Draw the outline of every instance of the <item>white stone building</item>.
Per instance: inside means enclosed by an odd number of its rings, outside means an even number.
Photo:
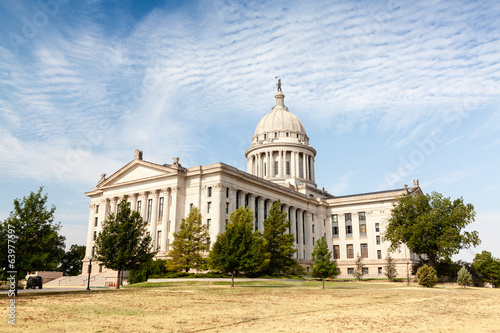
[[[102,177],[97,186],[85,195],[91,198],[86,255],[82,271],[87,273],[88,259],[94,250],[94,240],[108,214],[116,211],[119,202],[126,194],[133,210],[139,211],[148,222],[149,233],[153,236],[154,247],[158,258],[167,256],[174,232],[178,230],[182,218],[186,217],[191,207],[196,206],[201,210],[204,223],[208,225],[213,244],[218,233],[223,232],[231,212],[240,206],[248,206],[255,214],[255,229],[263,230],[263,223],[273,202],[279,199],[291,222],[290,232],[295,234],[296,257],[309,271],[311,254],[318,239],[324,235],[341,271],[341,278],[352,277],[355,257],[359,254],[364,258],[366,278],[383,278],[383,268],[389,244],[382,241],[381,237],[390,214],[393,200],[400,195],[422,193],[416,180],[413,187],[345,196],[335,196],[322,189],[316,188],[314,167],[316,151],[310,144],[303,124],[284,104],[284,95],[279,87],[275,96],[277,105],[258,123],[249,149],[245,153],[247,160],[247,173],[223,163],[217,163],[203,166],[183,167],[176,158],[172,165],[144,161],[142,151],[136,150],[134,159],[108,178]],[[405,247],[391,256],[396,259],[399,277],[406,277],[407,264],[416,259]],[[106,267],[98,266],[98,270],[103,273],[107,271]]]

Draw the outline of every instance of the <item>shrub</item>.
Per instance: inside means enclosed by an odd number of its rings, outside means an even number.
[[[472,277],[469,271],[463,266],[462,267],[458,273],[457,280],[457,281],[459,285],[464,287],[464,288],[472,283]]]
[[[436,270],[430,266],[426,265],[420,267],[417,271],[417,280],[419,284],[420,285],[426,287],[432,287],[436,285],[438,280]]]
[[[165,267],[165,263],[166,261],[162,259],[152,260],[143,263],[136,269],[131,270],[129,276],[129,284],[144,282],[154,275],[156,276],[161,275],[166,273],[167,271]]]

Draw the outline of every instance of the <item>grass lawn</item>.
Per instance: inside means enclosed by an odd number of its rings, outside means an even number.
[[[229,288],[230,282],[220,282],[198,281],[137,284],[118,291],[112,290],[105,291],[21,294],[16,298],[17,310],[17,321],[14,330],[7,322],[7,295],[2,295],[0,331],[19,332],[230,332],[493,332],[500,333],[500,289],[446,287],[424,288],[413,286],[408,287],[401,283],[375,282],[325,282],[326,290],[321,290],[321,282],[274,280],[266,281],[236,282],[236,288]]]

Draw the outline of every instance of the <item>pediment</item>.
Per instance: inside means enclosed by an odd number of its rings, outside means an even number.
[[[170,170],[171,168],[150,163],[144,162],[133,161],[118,171],[103,182],[97,187],[115,185],[149,179],[161,176],[171,175],[176,174],[176,170]]]

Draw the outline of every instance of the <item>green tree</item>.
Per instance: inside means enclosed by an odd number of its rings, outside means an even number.
[[[325,289],[324,284],[325,279],[335,277],[340,274],[337,268],[336,261],[331,260],[332,256],[331,250],[329,251],[327,243],[324,237],[323,237],[317,241],[317,242],[312,253],[312,261],[314,262],[312,270],[312,276],[318,278],[322,278],[322,289]]]
[[[390,242],[390,251],[396,251],[402,244],[406,244],[410,251],[418,255],[421,261],[426,261],[434,268],[439,260],[456,254],[462,249],[477,246],[480,242],[477,231],[467,232],[462,230],[469,224],[474,221],[475,213],[473,204],[464,204],[462,197],[453,201],[449,198],[445,198],[436,191],[431,194],[410,196],[404,195],[395,200],[391,216],[384,235],[384,239]]]
[[[190,211],[186,219],[183,218],[178,231],[174,233],[174,240],[172,244],[173,249],[169,253],[170,258],[167,262],[166,266],[168,270],[175,271],[185,270],[187,273],[191,268],[200,269],[204,268],[205,262],[202,253],[209,250],[209,245],[208,241],[210,237],[207,226],[202,224],[202,215],[196,207],[193,207]]]
[[[291,221],[286,221],[287,213],[281,211],[281,206],[280,199],[271,206],[268,217],[264,222],[264,229],[263,236],[267,244],[267,251],[270,255],[269,259],[269,263],[265,269],[265,272],[272,275],[277,273],[284,272],[290,273],[299,263],[292,257],[296,251],[294,248],[294,234],[287,234],[286,232],[291,225]]]
[[[54,223],[55,206],[48,208],[46,207],[48,198],[47,194],[42,195],[43,187],[39,188],[38,192],[31,192],[29,196],[14,200],[14,209],[6,220],[2,223],[0,235],[5,238],[0,246],[2,246],[2,266],[8,268],[4,271],[16,271],[15,276],[16,296],[19,279],[32,271],[55,270],[58,266],[64,254],[65,241],[65,237],[59,235],[60,223]]]
[[[356,266],[354,270],[354,277],[359,281],[363,278],[364,274],[363,270],[364,266],[363,259],[358,253],[356,260],[355,258],[355,264]]]
[[[479,255],[479,253],[476,254],[472,264],[478,274],[480,279],[484,282],[488,282],[493,284],[497,286],[500,285],[500,259],[493,257],[489,251],[482,251]]]
[[[386,264],[384,267],[384,273],[391,282],[394,281],[394,280],[398,274],[397,271],[395,261],[391,256],[390,253],[387,253],[386,258]]]
[[[268,256],[265,251],[265,242],[259,231],[253,232],[253,212],[248,208],[240,207],[231,213],[230,218],[230,222],[227,226],[225,232],[219,234],[216,241],[213,245],[209,257],[209,264],[212,269],[222,271],[231,274],[232,280],[231,287],[234,287],[234,277],[242,273],[250,273],[255,272],[267,265],[269,261]]]
[[[76,276],[82,274],[82,267],[83,259],[85,255],[86,246],[73,244],[70,248],[70,250],[66,252],[61,260],[61,265],[60,270],[63,270],[63,275],[70,276]]]
[[[120,278],[121,272],[139,267],[142,263],[150,260],[154,257],[155,253],[151,251],[152,243],[152,237],[146,234],[146,221],[143,220],[139,212],[131,210],[130,205],[125,198],[120,202],[117,214],[110,214],[107,219],[103,224],[102,230],[97,237],[95,244],[96,260],[103,264],[107,267],[117,271],[117,284],[116,288],[119,289],[121,283]]]
[[[464,287],[464,288],[472,283],[472,277],[469,271],[463,266],[458,272],[457,279],[458,284]]]
[[[433,287],[437,284],[438,280],[437,274],[435,269],[432,267],[428,265],[423,265],[418,269],[416,274],[419,285],[426,287]]]

